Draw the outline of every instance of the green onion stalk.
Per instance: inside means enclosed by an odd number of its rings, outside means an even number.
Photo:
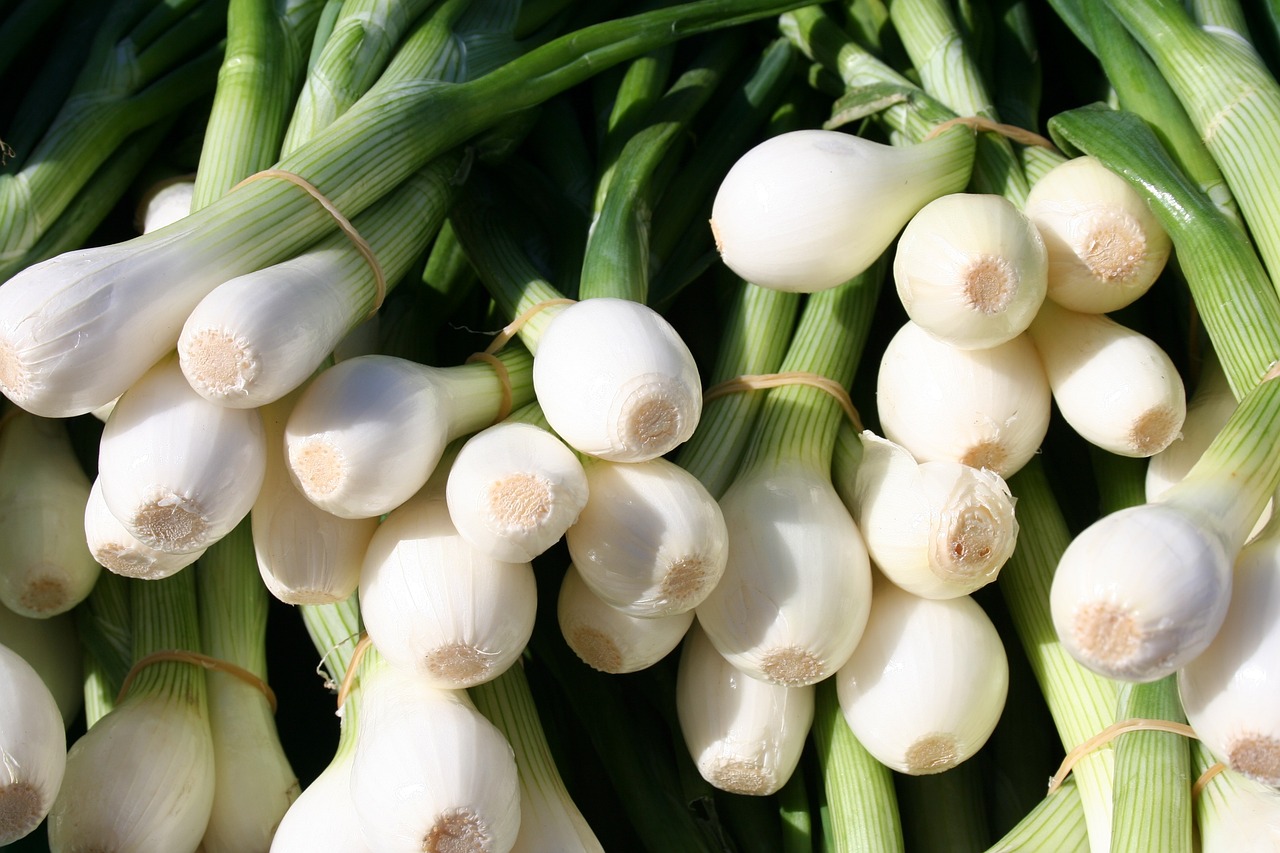
[[[973,116],[995,121],[1000,121],[985,82],[968,43],[947,4],[936,0],[896,0],[890,6],[891,21],[920,77],[921,88],[961,116]],[[1002,195],[1019,206],[1025,199],[1029,186],[1009,139],[982,133],[978,138],[974,166],[974,181],[988,192]]]
[[[275,162],[279,157],[285,126],[292,109],[321,7],[321,0],[283,0],[269,4],[231,0],[227,9],[227,43],[208,120],[195,183],[192,208],[197,210],[230,191],[241,180]]]
[[[1084,809],[1077,780],[1069,776],[1058,789],[1045,797],[1016,825],[988,849],[988,853],[1012,853],[1030,850],[1051,850],[1057,853],[1086,853],[1091,849]]]
[[[645,123],[624,142],[616,162],[597,188],[597,211],[587,240],[578,291],[580,299],[606,296],[648,302],[650,216],[662,187],[657,173],[664,162],[677,156],[691,120],[713,95],[739,51],[740,43],[732,32],[708,42],[698,56],[652,107]]]
[[[469,689],[469,695],[480,711],[500,729],[514,749],[521,788],[521,826],[514,850],[535,853],[542,850],[573,851],[604,851],[602,846],[571,797],[555,764],[522,663],[517,662],[497,678]]]
[[[1093,50],[1111,87],[1115,90],[1120,108],[1134,112],[1146,121],[1188,177],[1199,186],[1229,218],[1239,221],[1240,213],[1219,167],[1171,86],[1150,57],[1121,23],[1111,6],[1101,0],[1080,0],[1081,12],[1092,36]]]
[[[113,573],[103,573],[81,607],[74,610],[78,631],[84,651],[84,706],[87,726],[91,727],[115,706],[116,698],[132,664],[131,587],[133,581]]]
[[[273,696],[268,696],[266,657],[267,590],[260,577],[248,518],[208,549],[196,564],[201,629],[205,653],[236,668],[235,673],[214,668],[206,676],[216,781],[212,812],[201,844],[207,852],[268,850],[275,828],[300,791],[298,781],[281,746],[274,716]]]
[[[361,676],[376,664],[372,655],[355,656],[361,647],[362,626],[357,596],[352,595],[342,601],[321,605],[304,605],[299,608],[303,623],[318,655],[318,671],[324,671],[326,686],[338,693],[339,736],[333,757],[323,770],[301,793],[286,812],[273,839],[272,850],[301,852],[330,847],[359,853],[370,849],[362,834],[349,793],[350,770],[354,756],[362,683]]]
[[[1065,750],[1069,752],[1113,723],[1119,694],[1118,683],[1095,674],[1074,661],[1058,639],[1049,610],[1049,591],[1055,568],[1072,537],[1040,460],[1035,458],[1008,481],[1016,499],[1020,531],[1014,553],[1002,570],[997,582]],[[1112,752],[1100,749],[1084,756],[1072,770],[1088,825],[1090,848],[1097,851],[1110,849],[1114,764]]]
[[[13,325],[0,333],[0,386],[22,406],[67,414],[91,410],[116,397],[170,346],[193,302],[222,281],[290,257],[335,226],[332,216],[299,188],[284,180],[255,180],[174,224],[120,244],[59,256],[33,268],[0,291],[0,314],[25,329],[37,325],[47,330],[37,346]],[[795,0],[753,0],[749,3],[706,0],[594,25],[553,40],[474,80],[446,86],[434,80],[392,81],[374,87],[318,137],[276,164],[279,169],[302,176],[348,217],[356,215],[431,160],[482,131],[544,101],[607,67],[682,37],[757,20],[800,4]],[[111,286],[132,267],[129,287],[114,288],[112,304],[86,318],[81,295]],[[75,348],[68,348],[69,339],[34,317],[50,310],[74,326]],[[94,388],[86,388],[86,366],[109,364],[110,376],[93,375]],[[67,281],[58,270],[73,259],[84,274]],[[114,342],[151,340],[153,345],[129,347],[126,358]],[[43,373],[50,357],[61,365],[50,377]],[[49,291],[54,285],[68,288],[56,299]]]
[[[730,561],[718,586],[697,610],[699,622],[724,658],[751,676],[794,689],[813,685],[834,673],[856,644],[870,604],[870,572],[861,538],[831,485],[830,468],[836,433],[847,413],[828,391],[805,384],[786,384],[767,390],[749,442],[721,501],[730,535]],[[778,372],[798,372],[819,376],[842,388],[852,381],[877,299],[884,266],[880,264],[842,286],[810,296]],[[901,844],[889,770],[863,762],[851,773],[843,760],[852,754],[843,750],[821,760],[837,849],[857,849],[845,841],[871,831],[892,848]],[[821,757],[829,752],[821,739],[847,729],[829,685],[827,700],[819,687],[813,726]],[[803,559],[793,563],[799,541],[773,540],[771,516],[782,512],[793,521],[784,527],[807,531]],[[859,779],[857,802],[866,807],[851,811],[835,806],[849,796],[843,781]],[[787,510],[770,506],[770,499],[786,502]],[[828,621],[828,607],[838,611],[835,622]],[[776,578],[786,589],[775,589],[768,577]],[[791,637],[784,625],[802,633]],[[755,624],[757,611],[765,621]]]
[[[23,151],[25,169],[0,178],[0,281],[18,272],[17,262],[48,230],[86,182],[128,136],[209,92],[221,53],[219,41],[225,26],[226,2],[193,0],[155,7],[132,0],[116,4],[101,25],[78,79],[48,131],[29,154]]]
[[[340,4],[340,13],[327,23],[322,38],[314,41],[317,53],[305,67],[306,78],[299,93],[279,149],[287,153],[320,132],[361,97],[374,83],[398,48],[405,33],[431,4],[428,0],[402,0],[395,2],[367,1]]]

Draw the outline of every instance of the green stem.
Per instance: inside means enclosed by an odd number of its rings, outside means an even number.
[[[1170,853],[1191,853],[1193,844],[1190,752],[1186,735],[1161,731],[1133,731],[1121,735],[1114,743],[1116,783],[1114,797],[1112,850],[1158,850]],[[1175,675],[1154,682],[1123,685],[1116,719],[1153,719],[1184,723]]]

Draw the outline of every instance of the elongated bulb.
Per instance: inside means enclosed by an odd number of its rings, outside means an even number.
[[[658,617],[638,617],[613,607],[591,591],[576,568],[571,563],[563,577],[557,600],[557,619],[564,640],[582,661],[597,671],[613,674],[635,672],[652,666],[676,649],[694,621],[693,611]]]
[[[962,190],[969,181],[975,141],[970,131],[961,127],[920,144],[895,147],[837,131],[808,129],[783,133],[758,144],[736,161],[723,180],[713,202],[711,226],[722,262],[748,282],[780,291],[812,292],[833,288],[866,270],[887,249],[909,219],[928,202],[941,195]]]
[[[262,418],[257,410],[233,410],[209,402],[193,392],[180,372],[175,354],[163,359],[123,395],[104,428],[99,447],[99,480],[107,507],[137,539],[157,550],[178,554],[201,550],[224,536],[246,516],[257,497],[265,475],[266,449]]]
[[[259,406],[275,401],[307,380],[352,326],[351,287],[346,278],[334,272],[348,252],[332,247],[302,254],[286,262],[246,274],[219,285],[201,300],[184,323],[177,344],[182,370],[194,390],[213,402],[240,408]]]
[[[1039,232],[1020,210],[1002,196],[955,192],[929,202],[909,220],[898,241],[893,260],[893,275],[897,293],[908,317],[937,338],[955,347],[974,349],[1000,345],[1026,330],[1042,304],[1047,290],[1047,253]]]
[[[828,479],[802,465],[758,466],[735,480],[720,500],[729,536],[729,558],[721,581],[696,610],[697,618],[719,652],[747,675],[787,687],[814,684],[833,674],[846,661],[859,641],[870,608],[871,578],[869,555],[856,525]]]
[[[0,846],[7,845],[25,837],[38,827],[50,810],[61,785],[66,763],[66,738],[63,718],[51,692],[34,668],[16,652],[4,645],[0,645],[0,755],[4,756],[0,779]]]
[[[357,726],[357,740],[349,787],[368,844],[380,853],[453,853],[457,851],[509,851],[515,842],[520,820],[517,769],[511,747],[497,728],[480,714],[462,691],[447,691],[432,687],[418,676],[385,666],[365,685]]]
[[[192,702],[156,694],[127,698],[80,737],[67,753],[67,768],[59,795],[49,816],[49,839],[52,850],[97,850],[139,853],[172,853],[177,850],[197,850],[212,808],[215,782],[212,739],[204,711]]]
[[[1055,166],[1032,186],[1023,209],[1045,239],[1049,259],[1047,298],[1069,309],[1089,313],[1107,313],[1129,305],[1148,290],[1164,268],[1172,248],[1170,238],[1144,200],[1130,184],[1093,157],[1081,156]]]
[[[95,477],[85,509],[85,529],[86,541],[95,560],[104,567],[116,574],[145,579],[157,579],[169,576],[197,561],[206,549],[178,554],[161,551],[142,542],[134,536],[124,524],[111,513],[103,496],[100,480]]]
[[[702,777],[721,790],[743,795],[764,796],[777,792],[791,777],[798,765],[814,715],[814,686],[784,687],[745,676],[720,655],[701,628],[695,624],[684,641],[676,683],[676,703],[682,738]]]
[[[877,378],[877,407],[884,436],[906,448],[919,462],[948,459],[978,468],[988,468],[1006,479],[1016,473],[1038,450],[1048,430],[1051,410],[1051,391],[1039,356],[1025,333],[997,346],[978,350],[962,350],[939,341],[910,320],[892,337],[882,356]]]
[[[1187,721],[1213,754],[1230,768],[1266,785],[1280,786],[1280,537],[1275,529],[1268,529],[1261,537],[1243,547],[1235,564],[1230,603],[1223,623],[1207,647],[1178,672],[1178,686]]]
[[[728,556],[728,535],[721,507],[696,477],[671,461],[661,458],[638,463],[589,462],[585,469],[590,496],[576,523],[564,535],[571,559],[588,586],[607,603],[635,616],[666,616],[690,610],[702,602],[721,579]]]
[[[479,550],[495,559],[511,562],[528,562],[554,545],[577,520],[589,498],[588,478],[578,457],[555,435],[531,423],[505,422],[480,431],[466,440],[450,468],[445,492],[449,513],[460,535]]]
[[[71,610],[88,596],[102,572],[85,543],[83,522],[91,485],[75,454],[64,422],[11,410],[0,429],[0,605],[31,618],[44,618]]]
[[[445,499],[429,487],[388,515],[373,534],[360,573],[360,610],[370,638],[385,659],[440,688],[464,688],[497,677],[522,654],[534,627],[537,593],[530,563],[498,561],[474,548],[453,526]]]
[[[357,589],[361,564],[378,522],[377,518],[348,519],[337,516],[312,503],[293,485],[286,463],[284,440],[285,425],[299,390],[260,409],[267,438],[267,457],[263,484],[250,512],[253,543],[261,576],[271,595],[286,603],[297,605],[317,605],[344,600]]]
[[[854,654],[836,675],[839,701],[844,718],[860,742],[881,762],[902,774],[921,775],[942,772],[972,757],[991,735],[1002,712],[1008,688],[1008,663],[999,634],[980,606],[968,596],[940,600],[920,598],[882,580],[876,584],[867,628]]]
[[[853,515],[874,564],[894,583],[913,594],[929,598],[945,598],[968,594],[995,580],[1016,546],[1018,530],[1013,498],[1006,483],[996,473],[948,460],[919,463],[904,448],[865,430],[860,437],[862,457],[856,466],[833,466],[833,483]]]
[[[483,364],[436,368],[385,355],[368,355],[345,360],[319,374],[306,388],[294,406],[285,425],[286,461],[294,484],[316,505],[343,518],[371,518],[387,513],[411,497],[426,483],[450,440],[489,425],[499,413],[503,392],[493,368]]]
[[[1070,426],[1087,441],[1113,453],[1131,457],[1148,457],[1166,448],[1179,436],[1186,414],[1186,393],[1181,377],[1171,359],[1156,342],[1104,315],[1072,311],[1051,303],[1043,307],[1028,331],[1041,357],[1057,408]]]
[[[602,297],[577,302],[556,314],[539,339],[533,367],[534,390],[549,425],[569,445],[580,452],[613,461],[638,462],[664,455],[691,437],[701,415],[701,381],[693,355],[670,323],[652,308],[628,300]]]

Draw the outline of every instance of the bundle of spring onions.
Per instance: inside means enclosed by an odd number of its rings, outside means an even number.
[[[0,0],[0,73],[16,95],[0,105],[0,847],[58,853],[384,853],[1012,851],[1269,851],[1280,842],[1280,435],[1280,13],[1245,0],[663,0],[646,4],[528,0]]]

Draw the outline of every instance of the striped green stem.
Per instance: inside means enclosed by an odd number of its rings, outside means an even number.
[[[849,853],[853,851],[876,851],[880,853],[904,849],[903,834],[892,772],[867,752],[849,729],[839,705],[834,681],[829,679],[817,685],[814,722],[812,733],[824,787],[828,819],[825,828],[824,850],[834,853]]]
[[[321,6],[320,0],[281,0],[269,4],[257,0],[230,0],[227,12],[227,40],[214,98],[204,136],[191,207],[196,210],[226,193],[242,179],[271,165],[280,157],[280,147]]]
[[[1187,736],[1165,731],[1134,731],[1122,734],[1114,743],[1115,778],[1112,844],[1114,850],[1158,850],[1170,853],[1189,853],[1193,850],[1191,782],[1191,765]],[[1123,685],[1116,719],[1164,720],[1185,724],[1177,689],[1175,675],[1154,682]]]
[[[188,703],[199,708],[201,716],[207,716],[207,689],[204,669],[200,665],[178,660],[158,660],[138,668],[138,664],[150,655],[171,652],[201,652],[195,572],[183,571],[159,580],[131,582],[131,609],[133,676],[122,702],[131,697],[162,697],[174,703]]]
[[[1087,853],[1091,848],[1079,786],[1075,779],[1069,777],[1057,790],[1040,801],[1019,823],[988,849],[988,853],[1016,853],[1020,851],[1052,851],[1056,853]]]
[[[131,586],[139,582],[105,571],[99,577],[85,602],[74,610],[77,628],[85,654],[85,702],[86,724],[90,727],[112,709],[132,662]]]
[[[1014,554],[1003,568],[997,583],[1006,602],[1016,630],[1056,726],[1064,748],[1068,752],[1114,722],[1119,685],[1092,672],[1076,662],[1059,642],[1049,609],[1049,592],[1055,568],[1071,537],[1042,465],[1037,457],[1010,479],[1009,484],[1016,499],[1020,530]],[[1088,824],[1090,844],[1094,851],[1108,850],[1111,831],[1113,756],[1108,750],[1088,754],[1073,767]]]
[[[736,57],[741,42],[731,33],[707,42],[707,46],[652,107],[645,123],[625,141],[604,187],[597,190],[597,212],[587,239],[579,285],[579,298],[609,296],[647,303],[649,284],[649,243],[650,217],[660,191],[659,168],[676,155],[693,119],[720,85],[731,61]]]

